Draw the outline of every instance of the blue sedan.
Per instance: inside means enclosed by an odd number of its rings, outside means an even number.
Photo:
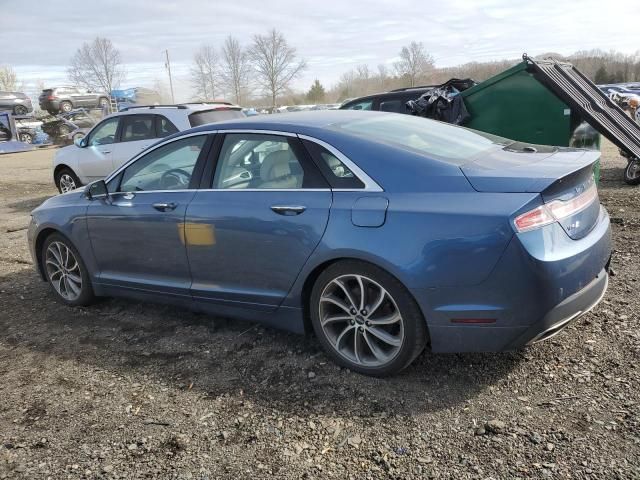
[[[241,318],[296,332],[313,331],[329,356],[339,364],[368,375],[389,375],[407,367],[428,344],[433,352],[499,351],[518,348],[553,336],[596,305],[606,293],[611,246],[609,216],[600,204],[592,170],[600,152],[526,144],[421,118],[374,112],[320,111],[247,118],[206,125],[173,135],[146,149],[104,180],[50,199],[33,211],[28,237],[35,265],[60,301],[73,306],[87,305],[98,296],[119,296],[181,305],[218,315]]]

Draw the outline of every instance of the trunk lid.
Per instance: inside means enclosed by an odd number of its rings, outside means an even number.
[[[522,193],[524,192],[540,193],[558,180],[584,168],[593,165],[600,157],[600,152],[560,147],[554,147],[516,142],[506,147],[486,152],[460,167],[462,171],[475,190],[485,192]]]
[[[597,194],[592,194],[596,188],[593,173],[593,167],[600,157],[600,152],[568,148],[533,145],[516,142],[504,148],[482,154],[461,167],[462,171],[475,190],[483,192],[528,193],[540,193],[543,203],[552,206],[566,206],[566,210],[572,213],[557,220],[570,238],[579,239],[587,235],[595,225],[599,217],[600,206]],[[581,202],[586,196],[594,200]]]

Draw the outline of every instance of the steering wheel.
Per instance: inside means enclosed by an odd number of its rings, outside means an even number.
[[[161,177],[159,182],[162,189],[174,189],[184,187],[188,187],[191,177],[190,173],[180,168],[174,168],[163,173]]]

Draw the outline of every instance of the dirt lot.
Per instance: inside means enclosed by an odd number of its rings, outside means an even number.
[[[0,460],[0,478],[128,478],[212,479],[217,478],[579,478],[583,479],[640,478],[640,348],[638,274],[640,191],[621,182],[624,162],[609,143],[604,145],[601,198],[611,214],[615,241],[614,272],[605,301],[555,339],[519,352],[500,354],[433,355],[426,351],[406,372],[392,379],[370,379],[333,366],[314,340],[245,323],[209,317],[173,308],[109,299],[87,309],[72,309],[58,304],[33,271],[25,240],[29,211],[55,192],[50,179],[51,150],[0,157]]]

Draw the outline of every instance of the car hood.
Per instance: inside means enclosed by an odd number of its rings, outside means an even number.
[[[460,167],[462,171],[475,190],[483,192],[537,193],[542,192],[558,180],[595,163],[600,157],[600,152],[568,148],[536,146],[525,144],[524,149],[512,149],[508,147],[485,153],[473,159]]]
[[[46,200],[32,211],[32,214],[37,213],[40,211],[52,208],[56,208],[68,206],[73,206],[86,205],[87,201],[84,195],[84,188],[82,187],[78,189],[70,191],[66,193],[56,195]]]

